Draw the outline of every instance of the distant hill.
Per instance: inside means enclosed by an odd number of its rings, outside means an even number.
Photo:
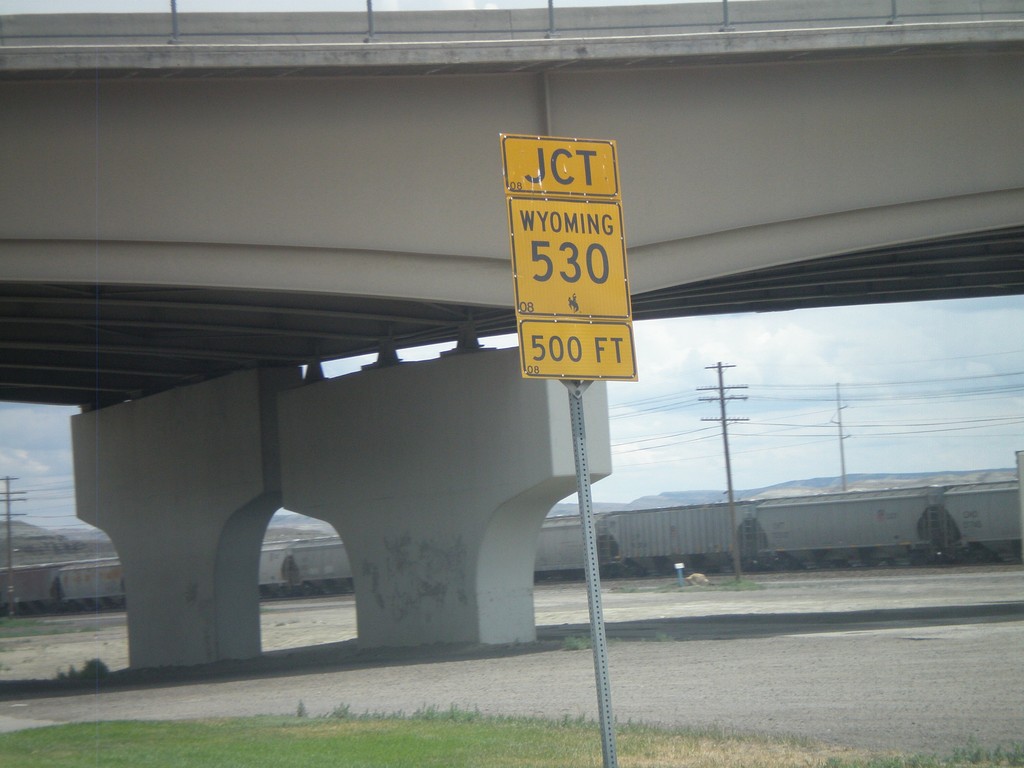
[[[1017,480],[1016,468],[982,470],[905,473],[856,474],[847,476],[847,490],[878,490],[935,485],[956,485]],[[766,487],[734,491],[738,501],[829,493],[843,491],[840,477],[823,477],[789,481]],[[697,490],[689,491],[664,492],[656,495],[644,496],[617,508],[621,509],[642,509],[722,502],[727,500],[725,490]]]
[[[15,564],[24,565],[79,560],[96,556],[86,541],[64,532],[53,531],[31,524],[20,521],[11,521],[12,546],[16,553]],[[6,526],[0,526],[0,560],[6,568]]]
[[[323,536],[333,536],[337,534],[332,525],[326,522],[299,514],[280,510],[272,519],[266,533],[265,540],[270,541],[284,541],[296,539],[305,539]]]
[[[14,545],[19,551],[18,564],[113,556],[115,551],[103,532],[95,529],[69,528],[53,531],[20,522],[13,522]],[[879,490],[931,485],[954,485],[1017,480],[1017,471],[1013,468],[966,471],[953,471],[922,473],[887,473],[847,475],[848,490]],[[595,513],[724,502],[727,498],[723,489],[668,491],[627,502],[595,502]],[[770,486],[736,491],[736,500],[745,500],[807,495],[841,491],[841,480],[837,477],[822,477],[790,481]],[[266,540],[275,541],[336,535],[329,523],[282,510],[275,515],[267,532]],[[579,514],[575,503],[559,503],[550,511],[549,517]],[[3,526],[0,526],[0,546],[4,545]]]

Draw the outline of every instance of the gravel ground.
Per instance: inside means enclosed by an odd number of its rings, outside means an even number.
[[[854,747],[946,754],[972,740],[989,747],[1024,741],[1024,567],[959,571],[842,573],[757,577],[766,589],[746,593],[697,588],[671,589],[673,582],[606,582],[603,603],[610,641],[609,660],[613,707],[617,720],[692,726],[713,725],[741,731],[805,736]],[[350,597],[267,605],[263,612],[265,657],[255,662],[176,674],[114,676],[118,683],[73,690],[50,683],[18,683],[99,656],[114,670],[126,663],[123,615],[46,620],[73,624],[85,631],[0,644],[0,730],[59,722],[296,713],[300,701],[311,716],[325,715],[341,705],[353,712],[410,712],[426,706],[476,708],[485,713],[597,718],[592,652],[562,650],[561,637],[588,634],[586,589],[582,584],[540,585],[535,599],[539,642],[505,648],[450,648],[388,653],[359,652],[354,645],[354,606]]]

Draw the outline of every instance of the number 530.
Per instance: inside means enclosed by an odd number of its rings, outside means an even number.
[[[587,275],[594,284],[604,284],[609,278],[609,259],[606,249],[599,243],[592,243],[587,247],[583,258]],[[560,244],[557,248],[564,259],[565,269],[560,269],[558,274],[565,282],[575,283],[583,277],[583,267],[580,263],[581,254],[577,244],[568,241]],[[539,282],[546,282],[552,278],[555,268],[554,260],[543,250],[551,247],[550,241],[533,240],[531,246],[531,260],[541,265],[541,271],[532,278]]]

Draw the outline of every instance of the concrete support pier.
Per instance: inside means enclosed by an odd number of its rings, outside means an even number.
[[[507,643],[534,641],[533,568],[539,530],[549,507],[576,490],[567,389],[558,381],[523,380],[518,369],[517,350],[489,350],[368,371],[291,390],[281,396],[280,411],[283,506],[330,522],[341,533],[352,564],[356,596],[359,643],[367,647],[453,642]],[[594,480],[611,473],[605,386],[592,386],[586,396],[589,459]]]
[[[300,383],[298,368],[245,372],[73,417],[72,425],[78,517],[104,530],[116,546],[123,566],[128,613],[129,658],[132,668],[196,664],[261,654],[258,583],[260,550],[267,523],[281,503],[277,426],[277,394]]]

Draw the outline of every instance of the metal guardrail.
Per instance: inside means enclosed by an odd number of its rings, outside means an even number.
[[[356,20],[362,13],[307,14],[354,19],[335,29],[273,29],[248,25],[234,30],[224,26],[213,30],[193,28],[186,33],[182,28],[182,19],[204,16],[228,17],[233,14],[182,13],[178,9],[178,0],[169,0],[168,27],[148,25],[146,31],[80,30],[61,32],[51,28],[36,32],[6,28],[0,14],[0,45],[46,44],[42,41],[83,41],[91,45],[97,40],[148,40],[175,43],[245,38],[246,42],[278,43],[283,39],[376,42],[385,37],[390,41],[411,40],[441,42],[479,38],[595,37],[706,32],[757,31],[995,20],[1024,20],[1024,0],[946,0],[942,2],[923,2],[919,0],[879,0],[875,2],[793,2],[710,0],[706,3],[650,5],[632,21],[627,18],[629,6],[601,6],[610,23],[596,24],[583,7],[557,7],[556,0],[547,0],[545,28],[542,19],[543,7],[513,11],[402,11],[374,12],[373,0],[366,0],[365,27]],[[461,14],[474,14],[479,18],[494,18],[494,25],[469,24],[461,28],[425,28],[421,20],[426,16],[453,19]],[[512,14],[531,20],[510,30],[505,20]],[[794,10],[819,9],[820,16],[797,16]],[[650,13],[664,8],[678,9],[678,14]],[[401,18],[420,17],[403,29]],[[382,32],[377,23],[381,18],[390,22]],[[164,14],[139,14],[148,17],[160,17]]]

